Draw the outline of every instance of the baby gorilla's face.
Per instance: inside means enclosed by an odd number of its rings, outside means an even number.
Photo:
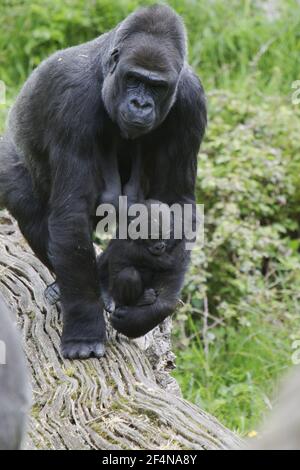
[[[156,256],[160,256],[165,252],[167,247],[167,243],[166,240],[157,240],[148,239],[146,242],[147,248],[150,253]]]
[[[144,206],[147,210],[138,220],[140,226],[147,229],[147,231],[143,237],[136,239],[135,243],[138,243],[142,248],[147,250],[153,255],[157,257],[161,256],[166,252],[170,252],[176,243],[174,231],[174,214],[172,214],[168,205],[159,201],[150,199],[143,202]]]
[[[158,257],[163,255],[165,253],[171,253],[173,249],[176,245],[177,241],[174,237],[166,239],[159,238],[161,239],[150,239],[152,238],[142,240],[142,243],[145,248],[153,255]]]

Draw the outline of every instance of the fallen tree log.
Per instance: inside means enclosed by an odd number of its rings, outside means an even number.
[[[100,449],[104,450],[139,449],[228,449],[241,446],[239,438],[220,424],[217,420],[182,398],[177,382],[171,377],[170,372],[174,366],[174,356],[171,350],[170,338],[171,320],[167,320],[143,338],[131,341],[115,333],[108,325],[109,339],[106,356],[100,360],[74,361],[63,360],[60,353],[61,320],[59,307],[49,306],[44,298],[44,288],[54,280],[50,273],[36,258],[21,235],[14,220],[3,210],[0,214],[0,292],[16,316],[23,338],[23,345],[31,375],[34,400],[29,427],[26,448],[33,449]]]

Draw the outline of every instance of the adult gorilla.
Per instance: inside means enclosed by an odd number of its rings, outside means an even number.
[[[109,32],[90,42],[55,53],[35,70],[25,84],[10,114],[8,130],[0,144],[0,198],[17,220],[24,235],[39,258],[55,273],[61,293],[64,312],[64,325],[62,339],[62,352],[65,357],[74,358],[99,357],[104,354],[105,324],[100,300],[96,258],[92,242],[93,218],[98,202],[114,202],[129,180],[131,164],[138,150],[142,156],[142,184],[145,197],[159,200],[169,204],[195,202],[194,195],[197,155],[206,124],[206,112],[204,94],[201,84],[186,63],[186,36],[182,20],[168,6],[153,6],[138,10]],[[109,180],[111,169],[118,160],[121,181]]]

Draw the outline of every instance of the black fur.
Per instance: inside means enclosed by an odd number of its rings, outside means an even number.
[[[25,237],[40,259],[55,273],[61,293],[64,313],[64,325],[62,339],[63,354],[68,358],[98,356],[104,354],[105,324],[98,289],[99,281],[92,239],[93,221],[97,203],[110,201],[115,204],[116,198],[130,177],[130,165],[139,150],[142,157],[142,185],[146,198],[158,199],[168,204],[194,202],[197,155],[206,124],[206,110],[203,90],[199,81],[186,63],[185,30],[179,17],[168,6],[155,6],[138,10],[111,31],[90,42],[55,53],[34,71],[22,89],[10,114],[8,129],[0,144],[0,200],[16,218]],[[106,186],[105,173],[113,158],[118,162],[121,180]],[[127,76],[130,71],[140,72],[141,78]]]

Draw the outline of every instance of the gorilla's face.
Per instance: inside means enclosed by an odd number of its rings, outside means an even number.
[[[160,124],[165,117],[171,107],[173,95],[174,95],[176,82],[171,83],[167,78],[167,74],[165,73],[147,70],[139,67],[124,67],[120,72],[119,79],[121,79],[121,94],[118,109],[117,118],[117,122],[121,130],[125,137],[132,138],[149,132]]]
[[[158,126],[166,117],[175,99],[176,92],[180,71],[175,68],[170,66],[170,60],[163,61],[161,56],[158,58],[153,54],[149,57],[142,56],[141,51],[128,55],[121,56],[117,50],[112,53],[112,60],[111,71],[104,81],[102,94],[105,105],[108,112],[113,121],[117,123],[124,138],[134,139],[149,132]]]

